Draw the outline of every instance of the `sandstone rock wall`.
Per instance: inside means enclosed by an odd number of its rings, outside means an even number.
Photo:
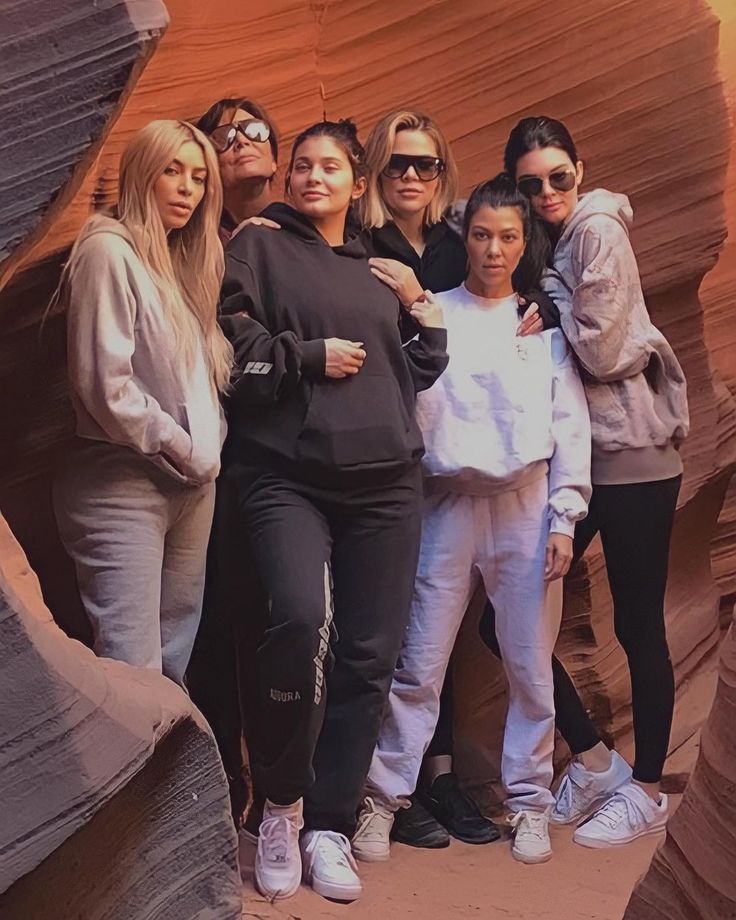
[[[402,103],[427,108],[445,128],[458,156],[464,191],[498,169],[506,132],[522,114],[545,112],[568,122],[588,165],[587,186],[602,184],[630,194],[636,213],[635,244],[652,315],[674,345],[690,382],[693,430],[684,452],[686,471],[673,547],[673,573],[668,599],[668,622],[678,680],[678,701],[669,771],[677,778],[692,765],[697,729],[708,711],[714,683],[720,597],[734,584],[736,533],[728,512],[716,523],[736,458],[734,399],[723,381],[733,339],[730,306],[735,259],[731,248],[721,257],[718,279],[702,298],[698,289],[724,242],[727,217],[724,207],[730,132],[722,72],[719,21],[709,0],[654,0],[645,7],[625,0],[561,0],[553,11],[541,0],[527,0],[522,6],[476,0],[445,0],[407,5],[365,0],[274,0],[240,14],[226,1],[169,0],[170,27],[72,201],[54,217],[53,228],[27,252],[0,300],[2,386],[15,397],[0,409],[0,425],[12,434],[0,463],[0,503],[36,567],[55,615],[75,634],[84,634],[67,569],[54,538],[47,497],[52,447],[62,445],[70,426],[63,390],[61,323],[51,319],[39,347],[37,325],[63,251],[92,207],[115,200],[115,165],[131,133],[152,117],[197,115],[217,96],[242,93],[264,100],[282,128],[284,153],[299,128],[322,117],[354,116],[363,132],[388,108]],[[632,750],[628,680],[622,653],[613,640],[608,593],[599,545],[593,545],[578,576],[570,582],[560,649],[601,728],[628,754]],[[464,629],[457,657],[459,769],[472,784],[481,785],[496,767],[504,684],[490,655],[478,645],[472,616]],[[718,565],[718,583],[711,575],[711,542]]]

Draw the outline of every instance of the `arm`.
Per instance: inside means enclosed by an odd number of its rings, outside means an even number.
[[[142,390],[134,380],[132,358],[135,348],[136,299],[128,280],[128,269],[124,258],[113,246],[125,245],[111,234],[112,246],[105,233],[83,242],[69,280],[69,301],[67,323],[68,370],[71,387],[88,413],[113,442],[132,447],[145,455],[164,454],[180,469],[189,459],[192,451],[191,437],[168,413],[164,411],[154,397]]]
[[[612,218],[602,216],[597,224],[584,230],[575,256],[577,263],[576,275],[580,280],[572,292],[572,311],[562,317],[562,327],[582,366],[597,380],[605,382],[627,378],[642,372],[648,364],[650,352],[645,342],[631,335],[628,319],[634,304],[643,297],[635,257],[626,231]]]
[[[416,302],[412,307],[411,316],[418,323],[419,333],[418,338],[414,339],[404,346],[403,350],[414,384],[415,392],[420,392],[430,388],[446,368],[449,361],[447,350],[447,332],[443,325],[444,321],[441,308],[430,291],[425,291],[423,300]]]
[[[235,361],[232,398],[248,405],[265,405],[274,403],[296,388],[302,377],[320,377],[325,375],[325,341],[321,339],[301,341],[292,330],[273,335],[267,330],[265,310],[252,268],[228,252],[226,256],[226,269],[221,298],[220,323],[224,333],[233,346]]]
[[[562,334],[556,331],[552,336],[551,345],[553,364],[552,397],[553,407],[552,430],[555,446],[550,462],[549,483],[549,506],[550,532],[563,534],[572,537],[576,522],[585,517],[591,494],[590,468],[591,462],[591,433],[587,401],[574,360]]]

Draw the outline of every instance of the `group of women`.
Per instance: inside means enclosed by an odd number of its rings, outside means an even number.
[[[457,632],[471,597],[482,582],[489,601],[481,626],[484,640],[505,663],[510,693],[501,765],[516,859],[533,864],[551,857],[549,822],[577,823],[573,839],[586,846],[614,846],[664,829],[668,800],[658,789],[668,742],[674,694],[663,612],[669,539],[682,471],[678,448],[688,429],[685,381],[670,346],[648,318],[628,232],[632,212],[625,197],[599,189],[582,195],[583,166],[565,125],[549,118],[525,118],[510,132],[503,171],[471,192],[459,236],[443,218],[457,193],[457,171],[449,146],[433,119],[417,111],[392,111],[372,129],[364,149],[351,122],[320,122],[297,135],[285,174],[285,204],[273,200],[278,150],[275,128],[264,109],[248,99],[218,101],[199,122],[153,121],[130,142],[121,162],[119,203],[113,214],[92,216],[75,244],[58,292],[68,311],[69,382],[79,434],[55,481],[55,505],[62,540],[73,559],[98,654],[157,669],[182,686],[200,620],[217,473],[228,482],[227,500],[268,602],[254,660],[240,664],[255,674],[254,785],[263,802],[255,867],[256,885],[270,899],[292,896],[303,879],[324,897],[351,901],[362,892],[356,860],[387,860],[391,837],[420,846],[445,846],[450,835],[481,844],[500,834],[460,787],[452,770],[447,728],[451,686],[442,687]],[[561,579],[600,531],[614,603],[616,632],[630,664],[636,751],[634,769],[602,743],[561,663],[553,655],[561,617]],[[555,794],[551,792],[555,724],[574,756]]]

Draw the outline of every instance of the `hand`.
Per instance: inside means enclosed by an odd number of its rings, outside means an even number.
[[[272,229],[280,230],[282,226],[278,223],[265,217],[254,216],[243,221],[232,231],[231,239],[235,237],[242,229],[249,225],[262,226]]]
[[[362,349],[363,342],[354,342],[337,338],[325,339],[326,360],[325,365],[325,376],[334,379],[341,379],[358,373],[364,362],[367,353]]]
[[[553,581],[565,575],[569,571],[573,553],[573,542],[572,537],[558,533],[550,533],[548,539],[546,547],[544,581]]]
[[[539,306],[535,303],[531,303],[527,308],[516,331],[517,336],[525,336],[535,334],[543,331],[543,321],[539,314]],[[523,297],[518,299],[521,306],[527,305]]]
[[[368,262],[372,273],[395,292],[404,306],[408,308],[422,295],[422,289],[412,269],[397,260],[381,258],[371,258]]]
[[[442,309],[435,299],[431,291],[424,291],[421,298],[413,303],[409,311],[411,316],[422,326],[426,328],[444,328],[444,319]]]

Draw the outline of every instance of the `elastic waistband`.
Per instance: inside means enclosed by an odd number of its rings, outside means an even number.
[[[452,493],[473,496],[485,497],[497,494],[513,492],[525,488],[548,475],[549,466],[547,461],[541,460],[529,465],[512,478],[503,480],[493,480],[476,470],[459,470],[451,475],[424,477],[424,494],[429,495],[441,493]]]

